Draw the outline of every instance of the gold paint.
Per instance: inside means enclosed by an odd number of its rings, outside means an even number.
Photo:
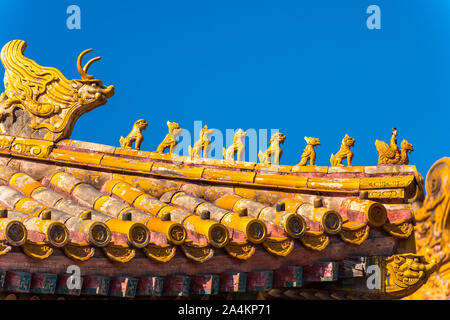
[[[30,136],[37,132],[45,134],[42,139],[56,141],[69,137],[76,121],[81,115],[105,103],[114,93],[114,86],[104,87],[101,81],[85,73],[90,65],[99,58],[92,59],[81,69],[81,57],[91,50],[86,51],[81,54],[77,62],[77,67],[83,79],[68,81],[56,68],[43,67],[23,55],[27,45],[23,40],[14,40],[7,43],[1,51],[1,60],[5,68],[5,91],[0,98],[0,117],[10,117],[14,120],[13,113],[18,107],[28,113],[29,123],[25,124],[31,128]],[[6,134],[10,128],[3,128]],[[39,129],[46,129],[45,132]],[[16,119],[19,121],[24,119]]]
[[[255,246],[246,241],[231,241],[224,247],[228,254],[235,258],[242,260],[246,260],[250,258],[255,252]]]
[[[133,143],[135,143],[135,149],[140,151],[140,147],[144,139],[144,137],[142,131],[146,129],[148,125],[148,124],[145,120],[141,119],[135,122],[131,131],[126,138],[120,137],[120,142],[121,148],[131,149]]]
[[[53,250],[50,246],[43,242],[32,242],[27,240],[25,244],[21,247],[24,253],[29,256],[33,258],[40,259],[45,259],[49,257],[53,252]]]
[[[144,246],[143,250],[147,257],[148,257],[155,261],[164,263],[170,261],[174,256],[176,252],[176,248],[175,246],[170,244],[160,245],[149,243],[145,248]]]
[[[330,158],[331,167],[332,166],[344,166],[342,162],[344,160],[342,159],[347,159],[347,164],[350,168],[353,157],[353,152],[349,149],[354,146],[355,140],[355,139],[350,137],[346,134],[342,141],[341,146],[339,150],[336,155],[332,154]]]
[[[262,244],[267,251],[272,254],[278,256],[286,256],[290,254],[294,248],[295,243],[293,239],[285,237],[267,237]]]
[[[396,128],[392,128],[392,134],[389,147],[385,142],[377,140],[376,139],[375,144],[378,154],[378,165],[385,164],[397,164],[406,165],[409,163],[408,154],[413,151],[413,147],[410,143],[405,140],[402,141],[401,145],[401,149],[398,148],[397,143],[396,137],[398,133],[397,132]]]
[[[328,245],[330,241],[329,237],[322,232],[318,231],[306,231],[304,235],[300,240],[304,246],[313,250],[317,251],[321,251],[325,249]]]
[[[280,146],[279,145],[284,143],[286,139],[285,135],[279,132],[278,132],[274,134],[273,134],[270,140],[270,144],[266,151],[265,152],[259,151],[258,157],[260,162],[260,163],[267,164],[271,164],[271,158],[273,155],[274,159],[273,164],[278,166],[283,152]]]
[[[177,145],[178,143],[176,139],[181,134],[182,130],[179,125],[178,123],[172,122],[167,121],[168,130],[169,132],[168,133],[158,147],[156,151],[158,153],[164,153],[165,150],[169,148],[169,154],[173,154],[174,149]]]
[[[370,228],[366,223],[362,223],[347,221],[347,222],[343,224],[342,229],[339,234],[342,240],[343,240],[350,243],[358,245],[362,244],[368,237],[369,235]]]
[[[109,258],[114,261],[122,263],[130,262],[129,261],[134,258],[135,254],[135,249],[128,247],[130,246],[122,245],[118,245],[111,243],[107,246],[102,248],[106,254],[108,258]]]
[[[301,157],[301,161],[296,165],[299,166],[304,166],[306,165],[308,160],[310,161],[310,165],[313,166],[315,165],[316,155],[314,148],[315,147],[320,145],[320,140],[317,138],[308,137],[304,137],[305,141],[307,142],[307,146],[305,148]]]
[[[411,222],[403,221],[397,221],[393,223],[386,223],[383,225],[383,229],[393,236],[402,239],[407,239],[412,233],[414,228]]]
[[[200,131],[200,136],[199,140],[195,142],[193,148],[189,145],[189,153],[191,160],[203,157],[204,158],[208,158],[209,151],[211,142],[210,143],[209,137],[214,133],[214,129],[208,129],[207,125],[205,125]]]
[[[212,258],[213,254],[214,256],[214,251],[209,245],[195,244],[191,242],[186,242],[185,244],[181,245],[181,248],[184,253],[189,259],[202,263]]]
[[[75,243],[70,243],[64,247],[64,253],[69,257],[75,260],[81,261],[85,261],[89,259],[93,256],[95,252],[95,248],[85,245],[79,245]]]
[[[235,156],[237,153],[237,157],[236,161],[242,162],[244,157],[245,147],[244,138],[248,134],[240,129],[238,129],[235,133],[232,145],[230,145],[227,149],[223,148],[223,159],[230,163],[234,163],[235,161]]]

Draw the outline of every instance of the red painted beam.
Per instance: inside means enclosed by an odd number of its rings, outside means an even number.
[[[338,277],[339,265],[337,262],[320,262],[307,266],[303,267],[303,282],[315,282],[332,281],[336,281]]]
[[[56,274],[46,273],[35,273],[32,275],[31,286],[31,292],[41,294],[54,294],[55,292],[57,279],[57,275]]]
[[[170,276],[169,276],[164,279],[163,290],[163,295],[166,296],[185,296],[189,295],[190,284],[190,280],[191,280],[189,276],[181,275],[172,275]]]
[[[109,291],[110,279],[111,278],[103,276],[97,275],[90,275],[85,277],[82,288],[81,292],[82,294],[93,295],[100,295],[107,296]]]
[[[119,277],[115,277],[111,279],[109,287],[109,295],[112,296],[126,298],[132,298],[135,296],[138,280],[138,279],[126,276],[123,276]]]
[[[70,295],[79,296],[81,293],[81,287],[83,284],[84,278],[80,276],[80,288],[78,289],[75,288],[69,289],[68,285],[68,281],[71,276],[70,274],[61,274],[57,276],[56,288],[55,293],[58,294]]]
[[[270,271],[259,271],[249,272],[247,275],[247,291],[254,292],[267,291],[272,289],[273,281],[273,271],[269,270]]]
[[[219,276],[217,275],[196,275],[191,277],[190,289],[190,293],[192,294],[211,295],[217,294],[219,291]]]
[[[302,267],[296,266],[287,266],[274,271],[274,281],[273,288],[299,287],[303,286],[302,285]]]
[[[149,276],[147,277],[143,277],[139,278],[139,279],[136,291],[136,296],[161,296],[163,289],[163,284],[164,278],[155,276]]]
[[[228,272],[226,273],[222,273],[220,276],[219,287],[219,291],[222,292],[246,292],[247,275],[246,273],[236,272]]]
[[[22,293],[27,293],[30,291],[31,285],[32,274],[30,273],[25,272],[7,271],[5,279],[5,287],[4,285],[5,290],[10,291]]]

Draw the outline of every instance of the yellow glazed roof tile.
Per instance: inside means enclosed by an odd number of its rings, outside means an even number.
[[[61,149],[53,149],[49,156],[51,160],[52,159],[60,161],[65,161],[90,164],[100,165],[103,154],[89,153],[76,151]]]
[[[254,178],[256,174],[253,172],[243,172],[231,170],[220,170],[208,168],[205,168],[203,173],[202,178],[206,179],[215,180],[220,180],[234,182],[245,182],[252,183],[254,182]]]
[[[153,165],[153,163],[151,162],[138,161],[138,160],[123,158],[115,156],[109,156],[105,155],[101,160],[101,165],[103,166],[120,169],[127,169],[146,172],[150,172]]]

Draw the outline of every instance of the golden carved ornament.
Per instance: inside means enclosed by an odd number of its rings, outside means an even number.
[[[255,246],[246,241],[231,241],[224,247],[230,256],[242,260],[246,260],[250,258],[255,252]]]
[[[201,129],[200,133],[200,137],[198,141],[196,141],[193,147],[189,146],[189,154],[191,159],[195,159],[203,157],[204,158],[208,158],[210,147],[211,141],[210,143],[209,137],[214,133],[214,129],[208,129],[207,125],[206,125]]]
[[[341,146],[339,150],[336,154],[337,155],[332,154],[330,158],[331,167],[332,166],[344,166],[342,162],[343,162],[344,159],[347,159],[347,166],[351,167],[351,162],[353,158],[353,153],[350,148],[354,146],[355,140],[355,139],[350,137],[346,134],[342,141]]]
[[[223,148],[223,156],[226,161],[230,162],[234,162],[235,155],[237,154],[237,161],[243,161],[244,154],[245,150],[245,146],[244,139],[247,134],[247,132],[245,132],[240,129],[238,129],[234,135],[233,144],[228,147],[227,149]]]
[[[306,166],[309,159],[310,165],[315,165],[316,155],[316,153],[314,149],[315,147],[320,145],[320,141],[318,138],[308,137],[304,137],[305,141],[307,142],[307,146],[305,148],[301,157],[301,161],[296,165],[299,166]]]
[[[174,150],[177,145],[178,144],[177,139],[180,135],[182,131],[178,123],[167,121],[168,130],[168,134],[166,135],[164,139],[159,145],[157,148],[156,152],[159,153],[164,153],[166,149],[169,149],[169,153],[172,154]]]
[[[150,243],[145,247],[144,246],[143,250],[147,257],[148,257],[155,261],[160,262],[167,262],[171,260],[174,256],[176,252],[176,248],[175,246],[170,244],[162,245],[157,245]]]
[[[82,79],[78,80],[67,80],[58,69],[47,67],[43,67],[23,55],[27,45],[23,40],[14,40],[9,42],[3,47],[0,57],[5,69],[4,83],[6,91],[0,95],[0,133],[27,138],[33,138],[56,141],[70,137],[72,131],[76,121],[83,114],[106,103],[108,98],[114,95],[114,86],[105,87],[100,80],[93,79],[87,72],[92,63],[100,59],[100,57],[92,59],[82,68],[81,61],[84,55],[93,49],[86,50],[78,57],[77,67]],[[15,112],[18,108],[23,112]]]
[[[401,144],[401,149],[398,148],[396,138],[398,134],[397,129],[393,127],[392,131],[392,135],[390,141],[390,145],[387,145],[385,142],[377,140],[376,139],[375,144],[378,154],[378,165],[385,164],[391,164],[408,165],[409,161],[408,154],[413,151],[413,146],[404,139]]]
[[[195,244],[191,242],[193,241],[189,241],[180,246],[183,252],[189,259],[202,263],[210,259],[214,255],[214,251],[209,244]]]
[[[95,248],[91,247],[87,245],[79,245],[74,243],[70,243],[63,248],[66,255],[70,258],[80,261],[85,261],[89,259],[93,256],[95,252]]]
[[[131,131],[125,138],[121,136],[120,138],[120,142],[121,148],[131,149],[133,143],[135,144],[135,148],[133,149],[139,150],[144,138],[142,131],[146,129],[148,125],[148,124],[144,119],[140,119],[135,122]]]
[[[383,225],[383,229],[393,236],[402,239],[407,239],[412,233],[414,228],[411,222],[409,222],[401,220],[402,221],[397,221],[393,223],[386,223]]]
[[[318,231],[306,231],[302,238],[300,238],[300,240],[304,246],[310,249],[317,251],[321,251],[325,249],[328,245],[330,243],[330,239],[327,235],[322,232]]]
[[[27,240],[25,244],[21,247],[24,253],[29,256],[33,258],[40,259],[45,259],[49,257],[53,253],[53,249],[48,245],[44,242],[32,242]]]
[[[339,234],[342,240],[346,241],[346,242],[358,245],[362,244],[369,236],[370,228],[367,223],[362,223],[347,221],[342,226],[342,228]]]
[[[384,284],[384,292],[393,298],[398,297],[403,297],[414,292],[422,286],[427,281],[429,276],[436,270],[437,266],[435,261],[427,262],[422,255],[408,253],[406,254],[400,254],[389,257],[382,257],[379,263],[383,274]]]
[[[295,243],[294,239],[286,237],[267,237],[262,244],[265,249],[270,253],[276,256],[286,256],[290,254],[294,248]]]
[[[108,258],[109,258],[114,261],[122,263],[130,262],[129,261],[134,258],[135,254],[135,249],[129,247],[124,245],[118,245],[111,243],[105,247],[102,248],[106,254]]]
[[[260,163],[267,164],[271,164],[271,158],[273,155],[274,159],[273,164],[275,165],[279,165],[279,162],[283,152],[280,146],[280,144],[284,143],[286,139],[285,135],[279,132],[276,132],[278,133],[273,134],[270,140],[270,145],[265,152],[260,151],[258,155],[258,156]]]
[[[429,280],[422,288],[412,295],[407,299],[450,299],[448,292],[450,287],[450,158],[442,158],[432,165],[428,173],[426,179],[425,189],[427,194],[422,205],[415,213],[416,222],[415,233],[417,253],[423,255],[428,260],[434,259],[437,263],[437,272],[431,275]],[[414,204],[421,204],[421,201]]]

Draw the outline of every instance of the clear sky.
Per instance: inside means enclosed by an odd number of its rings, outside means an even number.
[[[322,145],[317,148],[317,165],[329,165],[330,153],[336,153],[345,134],[356,138],[353,165],[377,165],[377,154],[374,143],[376,139],[389,142],[392,127],[399,129],[398,145],[404,138],[415,146],[409,160],[424,175],[435,161],[450,154],[449,132],[450,80],[450,2],[446,0],[388,0],[328,0],[293,1],[237,0],[150,0],[146,1],[22,0],[1,0],[0,5],[0,45],[14,39],[23,39],[29,44],[25,55],[42,65],[56,67],[69,79],[80,78],[76,69],[76,58],[81,51],[89,47],[96,50],[88,56],[102,55],[103,59],[92,66],[89,72],[108,85],[115,84],[116,94],[107,104],[81,117],[74,129],[73,139],[119,146],[119,137],[128,134],[134,121],[144,117],[149,123],[141,150],[154,151],[167,132],[166,120],[178,122],[193,135],[194,121],[198,120],[225,133],[225,129],[278,129],[287,136],[281,163],[292,165],[298,163],[305,144],[304,136],[320,138]],[[69,30],[66,25],[68,5],[77,4],[81,10],[81,30]],[[368,5],[377,4],[381,10],[381,30],[369,30],[366,25]]]

